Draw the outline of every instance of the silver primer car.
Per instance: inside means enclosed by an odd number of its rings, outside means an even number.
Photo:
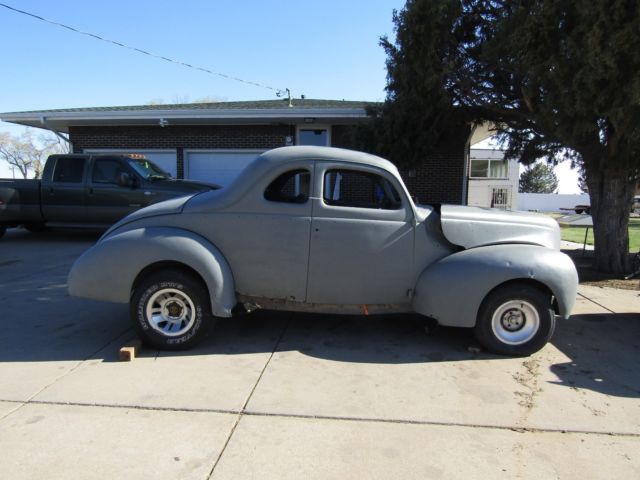
[[[323,147],[287,147],[268,151],[255,160],[229,187],[162,202],[138,211],[120,221],[74,263],[69,276],[69,292],[74,296],[130,304],[132,321],[144,342],[160,349],[185,349],[200,341],[216,317],[228,317],[257,308],[337,314],[371,314],[413,312],[435,319],[442,325],[474,328],[477,339],[490,351],[513,355],[528,355],[542,348],[554,332],[556,314],[568,318],[576,297],[578,278],[573,262],[559,251],[559,227],[553,219],[531,214],[458,206],[415,206],[395,166],[384,159],[359,152]]]

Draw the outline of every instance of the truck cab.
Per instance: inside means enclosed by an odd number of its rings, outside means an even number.
[[[217,189],[217,185],[190,181],[176,180],[152,162],[142,156],[124,155],[59,154],[50,156],[47,160],[41,180],[0,180],[0,227],[23,225],[34,231],[45,226],[62,226],[107,227],[136,210],[167,199]]]

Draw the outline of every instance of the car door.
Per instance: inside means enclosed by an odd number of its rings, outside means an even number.
[[[216,212],[210,221],[203,217],[199,229],[224,254],[232,269],[237,293],[249,297],[292,302],[305,302],[311,221],[311,179],[313,172],[313,162],[301,162],[297,164],[288,164],[269,173],[248,188],[244,196],[223,212]]]
[[[47,178],[43,178],[41,185],[42,207],[43,216],[48,223],[76,224],[86,223],[86,207],[85,172],[89,157],[81,155],[61,155],[56,157],[50,157],[50,161],[55,162]]]
[[[136,175],[119,156],[101,156],[93,158],[87,193],[87,215],[89,223],[102,224],[112,224],[132,212],[149,204],[149,198],[145,197],[143,189],[139,188],[139,180]],[[118,184],[117,179],[120,173],[126,173],[138,183],[130,186],[123,186]]]
[[[316,191],[322,192],[313,202],[307,297],[307,302],[323,304],[407,304],[413,284],[413,267],[414,233],[413,214],[404,191],[393,175],[374,167],[316,162]]]

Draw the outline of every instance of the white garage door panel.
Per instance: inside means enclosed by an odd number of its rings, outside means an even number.
[[[223,186],[228,186],[240,173],[249,164],[259,156],[260,152],[203,152],[192,151],[185,152],[186,178],[214,183]]]
[[[111,150],[96,149],[92,150],[87,150],[83,153],[92,154],[107,154],[111,153],[116,154],[141,154],[170,174],[174,177],[177,176],[176,153],[174,150],[161,151],[143,150],[127,149],[129,150]]]

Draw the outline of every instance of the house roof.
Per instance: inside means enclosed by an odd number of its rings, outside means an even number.
[[[170,125],[216,124],[244,124],[299,123],[311,122],[336,124],[357,122],[366,118],[366,107],[376,103],[354,101],[310,99],[281,99],[273,100],[176,104],[162,104],[58,109],[0,113],[0,117],[2,121],[63,132],[68,132],[70,126],[158,125],[162,121]]]

